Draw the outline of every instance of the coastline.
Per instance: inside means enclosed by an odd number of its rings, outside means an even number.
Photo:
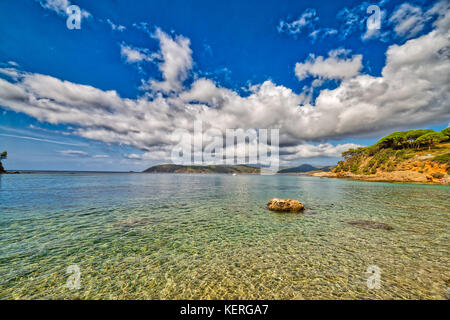
[[[416,184],[437,185],[450,185],[450,181],[446,178],[443,183],[441,179],[437,179],[427,175],[412,171],[395,171],[388,173],[384,172],[379,174],[361,175],[350,173],[345,173],[323,172],[318,172],[306,174],[309,176],[324,178],[330,178],[343,179],[364,181],[373,182],[379,182],[402,183]]]

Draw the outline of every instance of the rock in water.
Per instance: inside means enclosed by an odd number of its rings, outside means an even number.
[[[390,226],[386,224],[372,221],[364,220],[356,220],[352,221],[348,221],[349,224],[352,225],[367,229],[369,228],[372,229],[377,229],[392,230],[394,229]]]
[[[296,200],[287,199],[281,199],[276,198],[269,200],[269,201],[267,205],[268,209],[272,211],[293,212],[299,212],[304,210],[305,208],[303,204]]]

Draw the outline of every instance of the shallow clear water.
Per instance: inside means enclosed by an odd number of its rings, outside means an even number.
[[[420,298],[445,299],[450,293],[450,199],[450,187],[363,182],[289,175],[263,176],[253,175],[87,174],[46,174],[0,175],[0,298],[113,299],[320,299],[383,298],[406,299]],[[298,199],[309,208],[304,214],[281,214],[268,211],[265,207],[268,200],[274,197]],[[357,219],[377,221],[393,226],[393,230],[365,229],[346,223]],[[79,265],[81,289],[72,290],[67,287],[68,274],[66,268],[71,265]],[[373,264],[380,268],[380,289],[368,289],[366,269]]]

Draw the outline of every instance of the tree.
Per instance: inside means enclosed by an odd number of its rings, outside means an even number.
[[[418,146],[418,144],[416,142],[417,138],[418,138],[423,135],[434,132],[434,130],[430,129],[420,129],[416,130],[411,130],[406,132],[405,137],[406,138],[405,145],[408,147],[412,147],[417,148]]]
[[[1,161],[7,159],[7,153],[8,152],[4,151],[0,154],[0,173],[5,172],[4,168]]]
[[[356,149],[350,149],[346,151],[342,152],[342,158],[343,156],[346,160],[349,159],[353,157],[362,155],[364,153],[365,149],[364,147],[360,147]]]
[[[450,127],[444,129],[440,132],[444,135],[447,136],[447,141],[450,140]]]
[[[416,143],[418,143],[418,145],[423,145],[428,146],[429,150],[430,150],[433,145],[442,141],[444,141],[448,138],[446,136],[440,132],[431,132],[424,135],[423,135],[416,139]]]
[[[376,144],[377,145],[381,148],[390,148],[397,149],[402,148],[407,140],[406,136],[408,132],[402,131],[398,131],[400,132],[395,132],[379,140]]]

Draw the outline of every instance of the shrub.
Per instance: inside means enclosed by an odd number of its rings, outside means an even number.
[[[390,172],[394,171],[395,167],[394,163],[392,161],[389,161],[388,165],[387,163],[387,171]]]
[[[450,153],[446,153],[446,154],[439,155],[434,157],[432,160],[437,162],[450,165]]]
[[[350,171],[355,174],[359,173],[358,172],[359,167],[359,163],[357,162],[356,162],[352,164],[351,169]]]
[[[369,162],[368,165],[369,167],[373,167],[376,163],[376,159],[372,158]]]

